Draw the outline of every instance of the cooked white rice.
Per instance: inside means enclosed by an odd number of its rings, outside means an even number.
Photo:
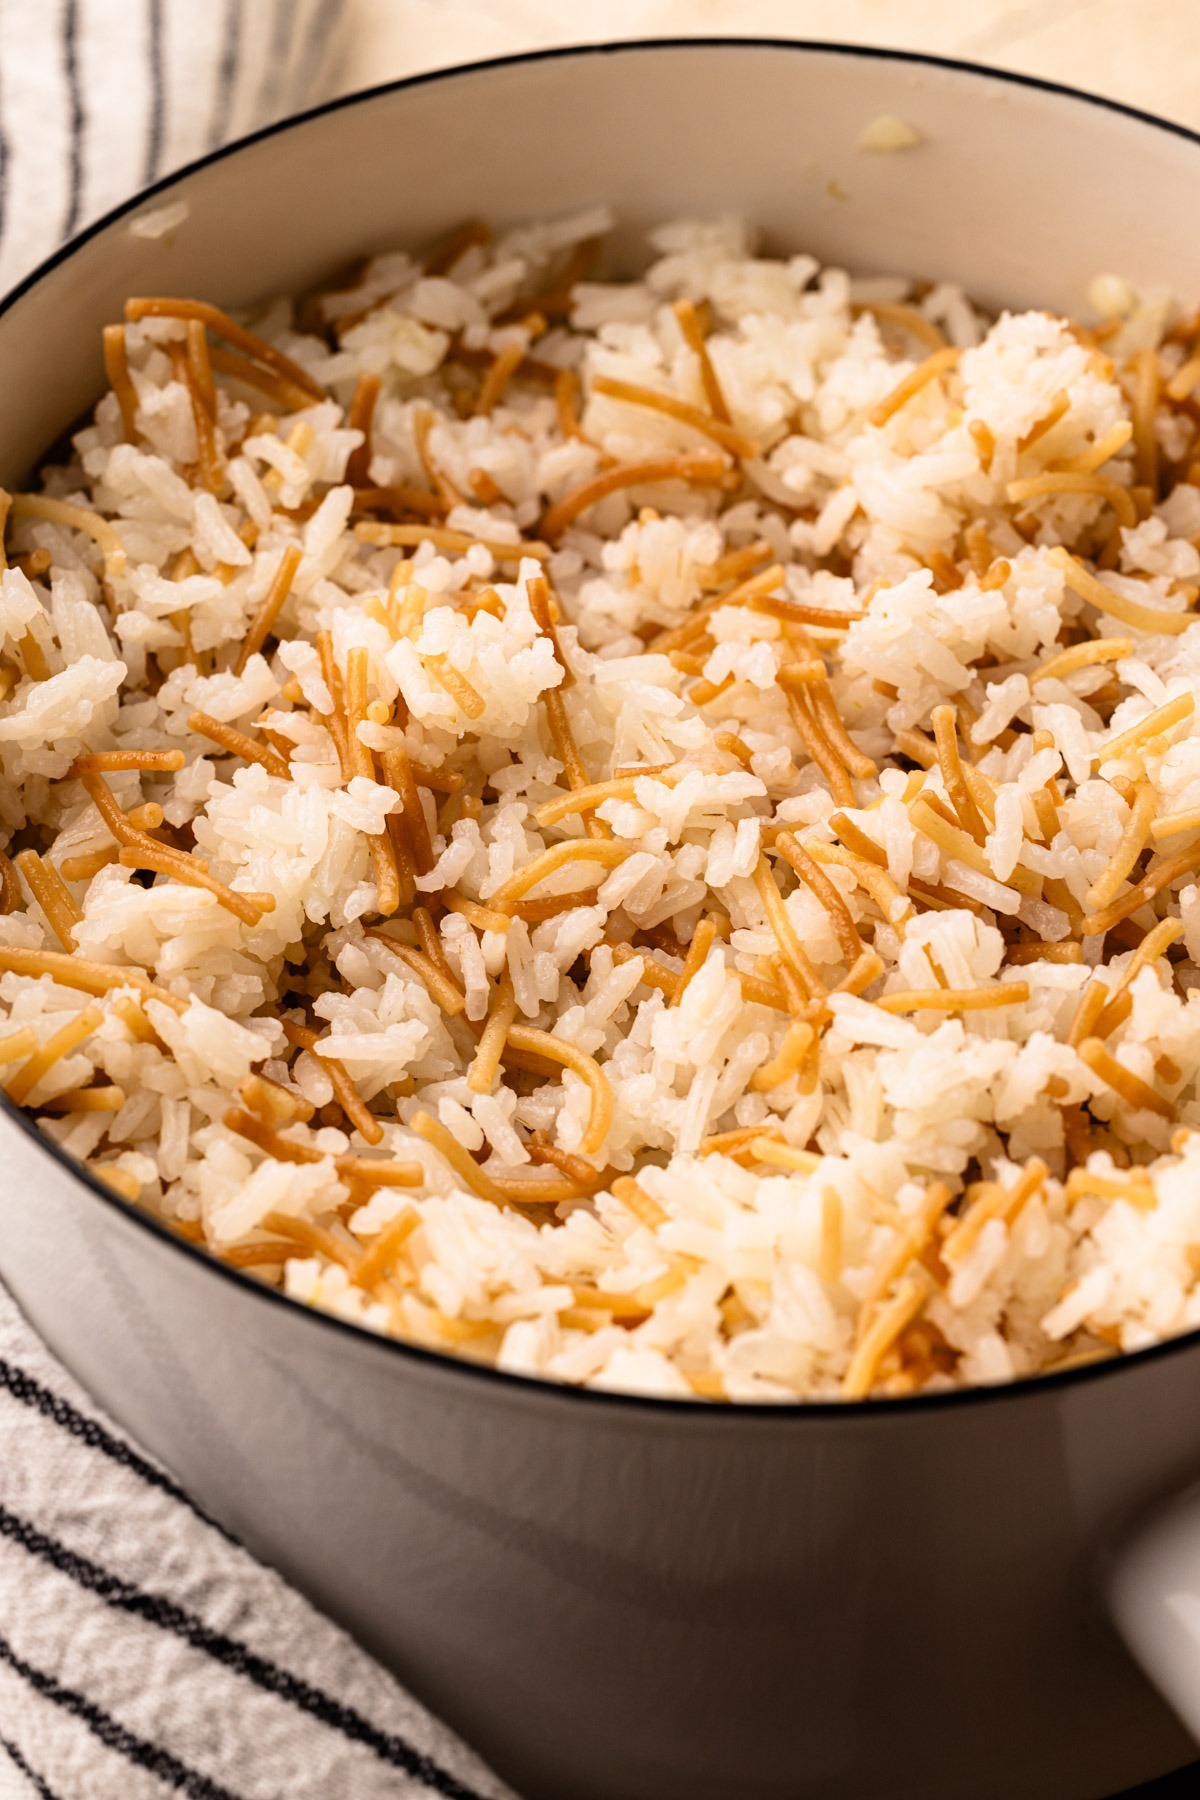
[[[906,1393],[1005,1380],[1136,1347],[1200,1324],[1200,724],[1198,420],[1199,326],[1120,283],[1117,312],[1094,331],[1039,311],[985,320],[956,289],[853,279],[802,256],[766,261],[732,223],[664,226],[640,282],[587,280],[586,248],[608,225],[597,213],[492,239],[471,229],[427,258],[380,256],[339,293],[258,319],[263,345],[181,303],[137,304],[105,341],[113,386],[39,497],[13,497],[0,595],[3,1075],[49,1136],[129,1199],[251,1275],[367,1328],[546,1379],[732,1401]]]

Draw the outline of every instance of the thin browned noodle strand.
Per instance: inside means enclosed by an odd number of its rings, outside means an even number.
[[[125,302],[125,317],[133,322],[150,316],[199,321],[232,347],[313,399],[324,399],[324,390],[299,365],[275,347],[237,323],[219,308],[205,301],[159,297],[134,297]]]

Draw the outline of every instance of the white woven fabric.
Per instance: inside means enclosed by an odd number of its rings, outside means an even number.
[[[171,1794],[202,1800],[374,1800],[435,1795],[454,1800],[512,1800],[508,1790],[345,1635],[200,1512],[169,1476],[102,1414],[49,1354],[6,1293],[0,1289],[0,1800],[163,1800]]]
[[[347,40],[347,0],[3,0],[0,4],[0,293],[5,292],[63,240],[138,189],[228,139],[327,96],[337,84]]]

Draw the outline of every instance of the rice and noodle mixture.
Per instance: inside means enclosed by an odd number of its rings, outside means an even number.
[[[364,1327],[531,1375],[618,1389],[736,1401],[893,1394],[999,1381],[1133,1348],[1200,1324],[1200,513],[1200,322],[1108,278],[1091,328],[1040,312],[984,318],[957,289],[852,279],[805,256],[761,260],[734,224],[666,226],[641,282],[599,282],[589,265],[609,221],[596,213],[496,237],[470,226],[422,256],[382,255],[331,293],[239,326],[200,301],[134,299],[103,341],[111,388],[40,493],[8,496],[0,591],[1,1077],[49,1136],[124,1196],[241,1270]]]

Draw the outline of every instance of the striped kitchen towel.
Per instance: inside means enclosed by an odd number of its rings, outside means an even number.
[[[502,1800],[508,1791],[376,1663],[205,1516],[171,1478],[95,1407],[48,1353],[8,1295],[0,1289],[0,1800],[358,1800],[440,1795],[450,1800]],[[0,293],[13,285],[65,237],[183,160],[331,92],[354,0],[0,0]]]
[[[63,239],[169,170],[246,131],[326,97],[336,87],[354,16],[356,0],[0,0],[0,293],[7,291]]]
[[[0,1800],[265,1800],[511,1799],[508,1789],[346,1636],[241,1547],[97,1409],[46,1350],[4,1290],[0,1290]]]

